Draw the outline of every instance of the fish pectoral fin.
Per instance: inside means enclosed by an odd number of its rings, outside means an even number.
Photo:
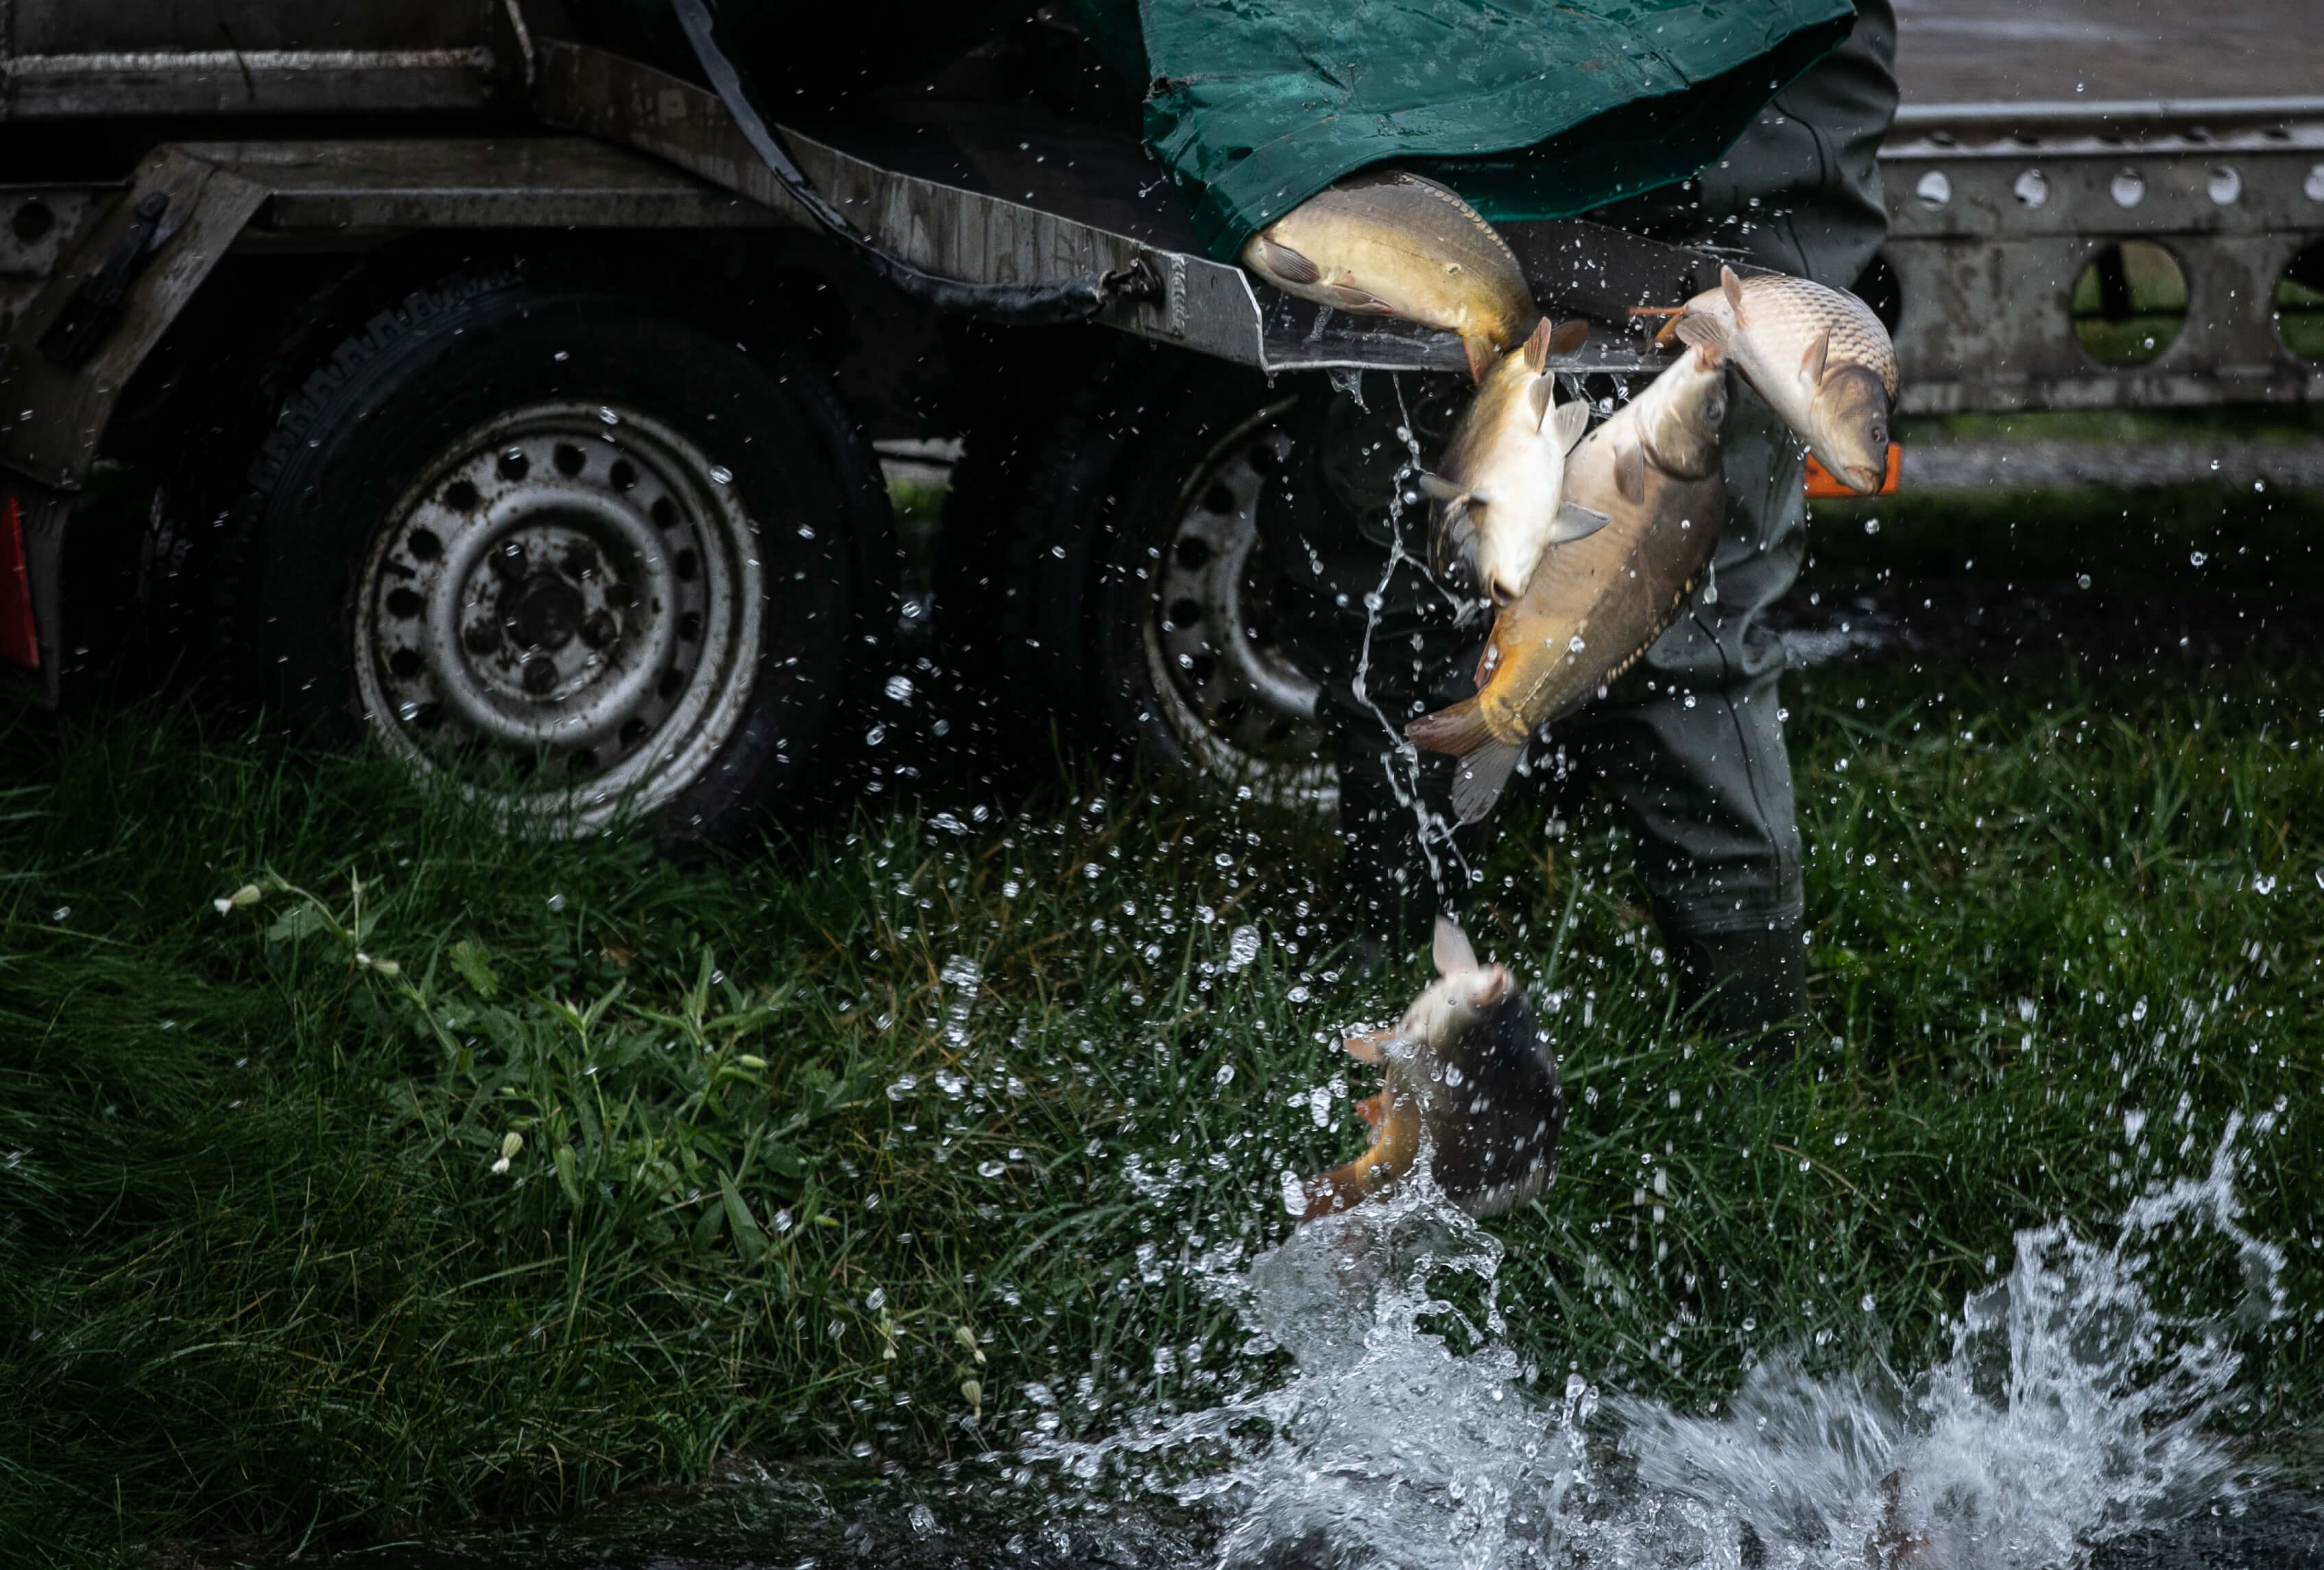
[[[1673,332],[1679,342],[1693,347],[1705,357],[1704,368],[1715,367],[1729,353],[1729,337],[1724,324],[1711,316],[1695,315],[1676,319],[1665,331]]]
[[[1441,976],[1474,972],[1479,966],[1471,941],[1460,927],[1450,918],[1441,914],[1435,918],[1432,946],[1432,958]]]
[[[1536,326],[1524,346],[1525,362],[1527,367],[1537,375],[1545,368],[1554,336],[1554,328],[1548,318],[1545,317]]]
[[[1417,476],[1417,483],[1423,493],[1432,500],[1448,504],[1465,503],[1471,499],[1471,493],[1456,484],[1433,473],[1422,470]]]
[[[1572,543],[1586,538],[1610,523],[1610,515],[1569,501],[1562,503],[1549,540],[1552,544]]]
[[[1741,281],[1729,265],[1722,263],[1720,272],[1720,289],[1736,319],[1736,324],[1739,328],[1743,324],[1743,292]]]
[[[1645,496],[1645,455],[1641,446],[1633,443],[1625,445],[1617,452],[1615,463],[1615,478],[1618,492],[1627,500],[1634,503],[1643,503]]]
[[[1473,382],[1481,383],[1493,368],[1499,358],[1497,346],[1484,335],[1473,332],[1462,335],[1462,342]]]
[[[1803,352],[1799,373],[1803,384],[1811,389],[1819,386],[1823,377],[1830,347],[1831,332],[1827,329],[1818,335]]]
[[[1573,319],[1557,328],[1551,337],[1548,346],[1549,353],[1558,355],[1570,355],[1578,352],[1587,341],[1590,330],[1587,320]]]
[[[1554,380],[1553,376],[1544,375],[1536,377],[1527,389],[1527,397],[1534,412],[1537,430],[1541,429],[1554,403]]]
[[[1589,410],[1586,402],[1576,399],[1559,406],[1550,419],[1550,431],[1553,439],[1561,452],[1569,452],[1582,439],[1587,429]]]
[[[1312,285],[1320,282],[1323,276],[1321,269],[1305,254],[1263,235],[1254,237],[1248,253],[1254,265],[1263,272],[1287,283]]]
[[[1369,291],[1345,285],[1324,285],[1323,290],[1336,308],[1358,314],[1394,315],[1393,308]]]

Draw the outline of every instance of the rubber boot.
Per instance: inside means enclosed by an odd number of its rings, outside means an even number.
[[[1805,950],[1799,925],[1781,923],[1707,933],[1665,930],[1676,965],[1681,1007],[1691,1010],[1699,1005],[1706,1030],[1736,1045],[1738,1064],[1768,1078],[1780,1075],[1795,1057],[1797,1028],[1806,1016]]]

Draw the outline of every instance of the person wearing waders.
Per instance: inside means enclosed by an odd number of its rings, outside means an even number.
[[[1069,0],[1040,10],[1044,25],[1071,24],[1113,70],[1124,107],[1140,83],[1143,135],[1213,258],[1233,263],[1253,234],[1343,176],[1378,166],[1408,170],[1449,186],[1492,222],[1584,216],[1656,237],[1717,247],[1764,266],[1844,288],[1858,279],[1886,232],[1875,153],[1896,106],[1891,0],[1666,0],[1647,10],[1617,0],[1406,0],[1388,7],[1336,0]],[[1794,583],[1803,552],[1803,453],[1758,399],[1731,374],[1723,472],[1729,504],[1711,573],[1678,619],[1605,697],[1560,725],[1535,776],[1597,787],[1621,803],[1635,832],[1639,868],[1686,991],[1718,1030],[1749,1039],[1804,1011],[1800,849],[1777,693],[1784,650],[1761,616]],[[1406,745],[1405,723],[1465,697],[1488,624],[1428,577],[1425,505],[1391,503],[1404,464],[1434,458],[1469,388],[1374,375],[1353,392],[1304,385],[1286,416],[1292,457],[1259,511],[1260,540],[1282,578],[1285,650],[1317,681],[1339,776],[1350,893],[1381,957],[1408,954],[1468,889],[1451,845],[1419,824],[1444,822],[1452,761]],[[786,115],[841,108],[851,93],[911,76],[1024,13],[1021,2],[902,0],[848,35],[845,58],[800,44],[783,7],[730,7],[718,24]],[[647,54],[681,51],[670,0],[589,0],[586,8],[627,17]]]
[[[1731,372],[1723,473],[1729,504],[1710,575],[1641,660],[1536,749],[1531,772],[1561,790],[1594,788],[1620,804],[1684,1002],[1761,1067],[1778,1068],[1790,1050],[1774,1029],[1806,1012],[1801,846],[1780,701],[1784,646],[1763,618],[1797,578],[1805,543],[1804,449]],[[1397,957],[1419,946],[1434,911],[1461,900],[1462,875],[1448,845],[1425,843],[1412,794],[1446,823],[1452,760],[1398,747],[1393,734],[1407,718],[1468,697],[1485,624],[1455,623],[1444,596],[1411,564],[1386,571],[1397,535],[1406,554],[1425,559],[1425,506],[1391,517],[1381,503],[1410,450],[1397,430],[1408,420],[1424,457],[1432,457],[1466,389],[1417,403],[1374,375],[1361,386],[1368,411],[1344,393],[1296,411],[1291,475],[1267,494],[1261,534],[1296,600],[1289,606],[1293,657],[1322,682],[1339,771],[1347,879],[1372,940]],[[1590,218],[1673,242],[1726,248],[1756,264],[1847,289],[1865,272],[1886,231],[1875,152],[1895,111],[1895,23],[1888,0],[1860,0],[1848,37],[1786,85],[1730,147],[1692,179],[1590,211]],[[1398,164],[1461,188],[1459,173],[1401,159]]]

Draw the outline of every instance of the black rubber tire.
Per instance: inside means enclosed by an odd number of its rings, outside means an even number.
[[[1221,439],[1286,393],[1259,374],[1206,358],[1124,341],[1098,361],[1063,395],[1014,487],[1010,522],[996,528],[997,510],[983,511],[984,532],[954,539],[955,561],[944,580],[957,596],[973,580],[984,580],[967,620],[977,637],[963,664],[992,711],[1021,734],[1053,721],[1069,742],[1093,743],[1110,764],[1139,761],[1197,784],[1213,783],[1161,712],[1141,636],[1152,594],[1149,551],[1175,519],[1184,488]]]
[[[743,353],[728,332],[693,319],[682,304],[592,277],[544,275],[513,263],[484,272],[455,275],[406,294],[283,381],[290,392],[231,512],[212,585],[213,628],[238,690],[303,725],[350,739],[364,729],[355,670],[355,596],[363,559],[387,511],[440,451],[503,411],[541,399],[601,399],[641,409],[717,455],[758,529],[764,578],[764,635],[743,716],[710,763],[652,815],[649,827],[666,849],[732,840],[762,803],[786,804],[821,795],[842,768],[837,725],[882,665],[895,619],[897,552],[884,482],[868,446],[845,420],[822,374],[787,351]]]

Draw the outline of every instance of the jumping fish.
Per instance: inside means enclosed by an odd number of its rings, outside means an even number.
[[[1372,1145],[1357,1160],[1305,1182],[1305,1220],[1326,1215],[1393,1187],[1426,1152],[1434,1179],[1446,1196],[1472,1216],[1497,1214],[1542,1193],[1554,1176],[1564,1114],[1555,1064],[1531,1003],[1504,965],[1480,965],[1467,937],[1453,922],[1437,919],[1433,956],[1440,974],[1392,1030],[1347,1038],[1344,1049],[1360,1061],[1386,1065],[1386,1085],[1356,1107],[1375,1133]]]
[[[1888,451],[1890,412],[1899,384],[1898,365],[1889,334],[1870,309],[1850,293],[1784,274],[1758,274],[1745,280],[1722,265],[1720,284],[1678,308],[1638,312],[1673,316],[1657,338],[1665,341],[1688,321],[1710,327],[1719,340],[1741,373],[1831,475],[1861,494],[1877,493],[1885,480]]]
[[[1460,335],[1475,380],[1483,381],[1500,354],[1522,342],[1539,316],[1517,259],[1495,230],[1454,192],[1433,181],[1398,170],[1364,171],[1325,189],[1252,235],[1240,254],[1243,264],[1288,293],[1353,313],[1397,316]]]
[[[1637,396],[1589,434],[1567,460],[1563,485],[1572,504],[1609,514],[1610,523],[1590,537],[1550,553],[1523,596],[1499,611],[1477,670],[1477,696],[1409,723],[1406,734],[1420,747],[1461,757],[1452,800],[1460,822],[1474,822],[1491,810],[1527,740],[1538,726],[1572,712],[1629,667],[1669,624],[1709,559],[1726,508],[1719,446],[1727,404],[1723,356],[1709,322],[1692,318],[1679,328],[1690,349]]]
[[[1546,547],[1582,538],[1605,522],[1605,516],[1563,507],[1563,477],[1566,454],[1579,441],[1587,424],[1587,405],[1578,401],[1555,405],[1550,355],[1572,352],[1587,337],[1587,323],[1576,320],[1556,328],[1544,318],[1522,347],[1503,357],[1475,392],[1449,438],[1438,473],[1419,476],[1421,488],[1435,503],[1431,563],[1439,578],[1460,592],[1483,595],[1505,605],[1522,596]]]

